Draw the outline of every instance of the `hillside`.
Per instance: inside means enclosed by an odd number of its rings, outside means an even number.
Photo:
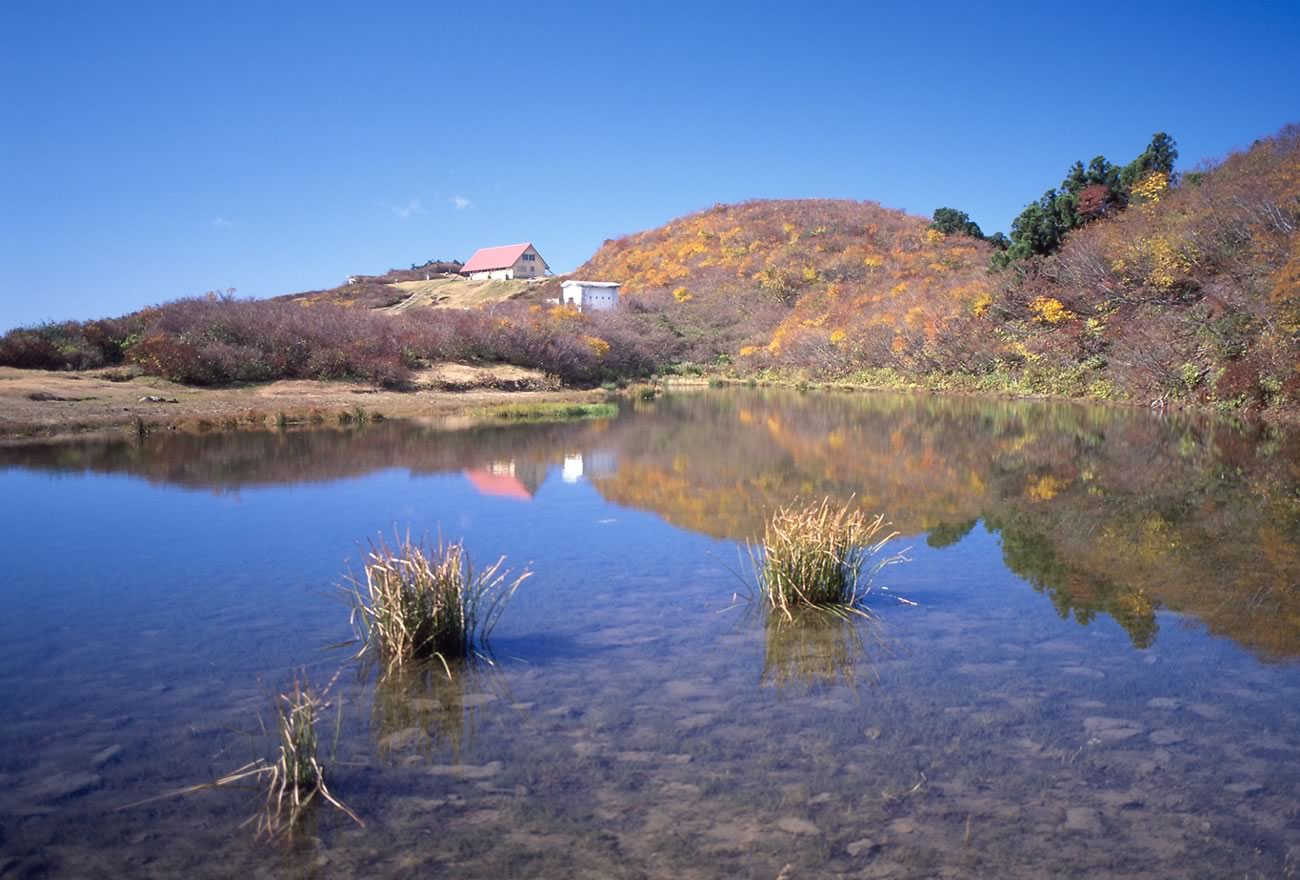
[[[751,300],[766,307],[758,310],[741,345],[727,353],[739,356],[742,368],[787,361],[843,370],[853,350],[877,348],[884,355],[921,340],[942,340],[959,334],[959,326],[992,295],[985,269],[992,249],[987,243],[965,236],[946,236],[929,230],[927,220],[872,203],[837,200],[763,200],[711,208],[652,230],[605,243],[577,274],[622,281],[626,294],[666,294],[685,307],[707,313],[723,309],[719,301]]]
[[[1263,407],[1300,401],[1298,365],[1300,322],[1300,126],[1291,126],[1216,165],[1183,175],[1180,181],[1154,174],[1137,190],[1140,199],[1123,212],[1071,233],[1057,254],[1031,261],[1001,278],[1001,291],[990,313],[999,330],[1008,361],[1022,368],[1090,371],[1124,394],[1158,402],[1184,400],[1227,408]]]
[[[1300,402],[1300,237],[1300,127],[1291,126],[1218,163],[1174,179],[1156,171],[1134,182],[1128,208],[1097,212],[1097,219],[1065,236],[1060,250],[1007,263],[984,238],[936,230],[928,221],[869,203],[824,200],[762,201],[714,207],[655,229],[606,242],[578,273],[624,282],[629,299],[657,308],[673,302],[681,308],[667,320],[679,336],[701,324],[716,328],[717,353],[741,375],[769,369],[794,369],[817,378],[1128,399],[1161,404],[1183,401],[1231,409],[1276,407]]]

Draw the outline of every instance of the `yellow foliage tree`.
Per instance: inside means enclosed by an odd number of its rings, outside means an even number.
[[[1157,205],[1169,187],[1169,176],[1163,172],[1156,171],[1137,181],[1131,189],[1131,194],[1134,199],[1145,207]]]
[[[1059,300],[1051,297],[1038,296],[1030,304],[1030,309],[1038,321],[1051,325],[1055,325],[1075,317]]]

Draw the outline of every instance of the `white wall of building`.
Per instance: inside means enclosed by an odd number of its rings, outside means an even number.
[[[605,282],[591,282],[567,281],[562,284],[562,303],[576,307],[582,312],[612,310],[618,307],[620,291],[619,285]]]

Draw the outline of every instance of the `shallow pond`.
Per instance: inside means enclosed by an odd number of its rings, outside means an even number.
[[[614,420],[462,430],[397,421],[336,430],[180,435],[0,448],[0,528],[6,551],[0,648],[0,877],[1124,877],[1291,877],[1300,859],[1300,434],[1121,409],[894,395],[827,396],[750,390],[683,393],[625,406]],[[476,559],[534,569],[492,640],[496,663],[457,675],[377,676],[350,659],[348,614],[335,588],[368,539],[397,528],[463,538]],[[748,602],[742,547],[775,505],[830,495],[888,514],[911,561],[878,576],[874,623],[773,626]],[[366,824],[326,807],[312,812],[292,842],[259,842],[246,822],[261,805],[256,789],[232,787],[148,800],[220,776],[270,751],[258,723],[297,674],[333,689],[326,739],[337,737],[330,787]]]

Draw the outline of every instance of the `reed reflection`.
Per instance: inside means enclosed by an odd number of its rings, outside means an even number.
[[[761,684],[774,686],[779,691],[790,689],[801,692],[841,685],[852,687],[879,679],[867,646],[882,644],[877,623],[856,615],[837,615],[821,609],[806,609],[790,619],[764,613],[765,645]]]

